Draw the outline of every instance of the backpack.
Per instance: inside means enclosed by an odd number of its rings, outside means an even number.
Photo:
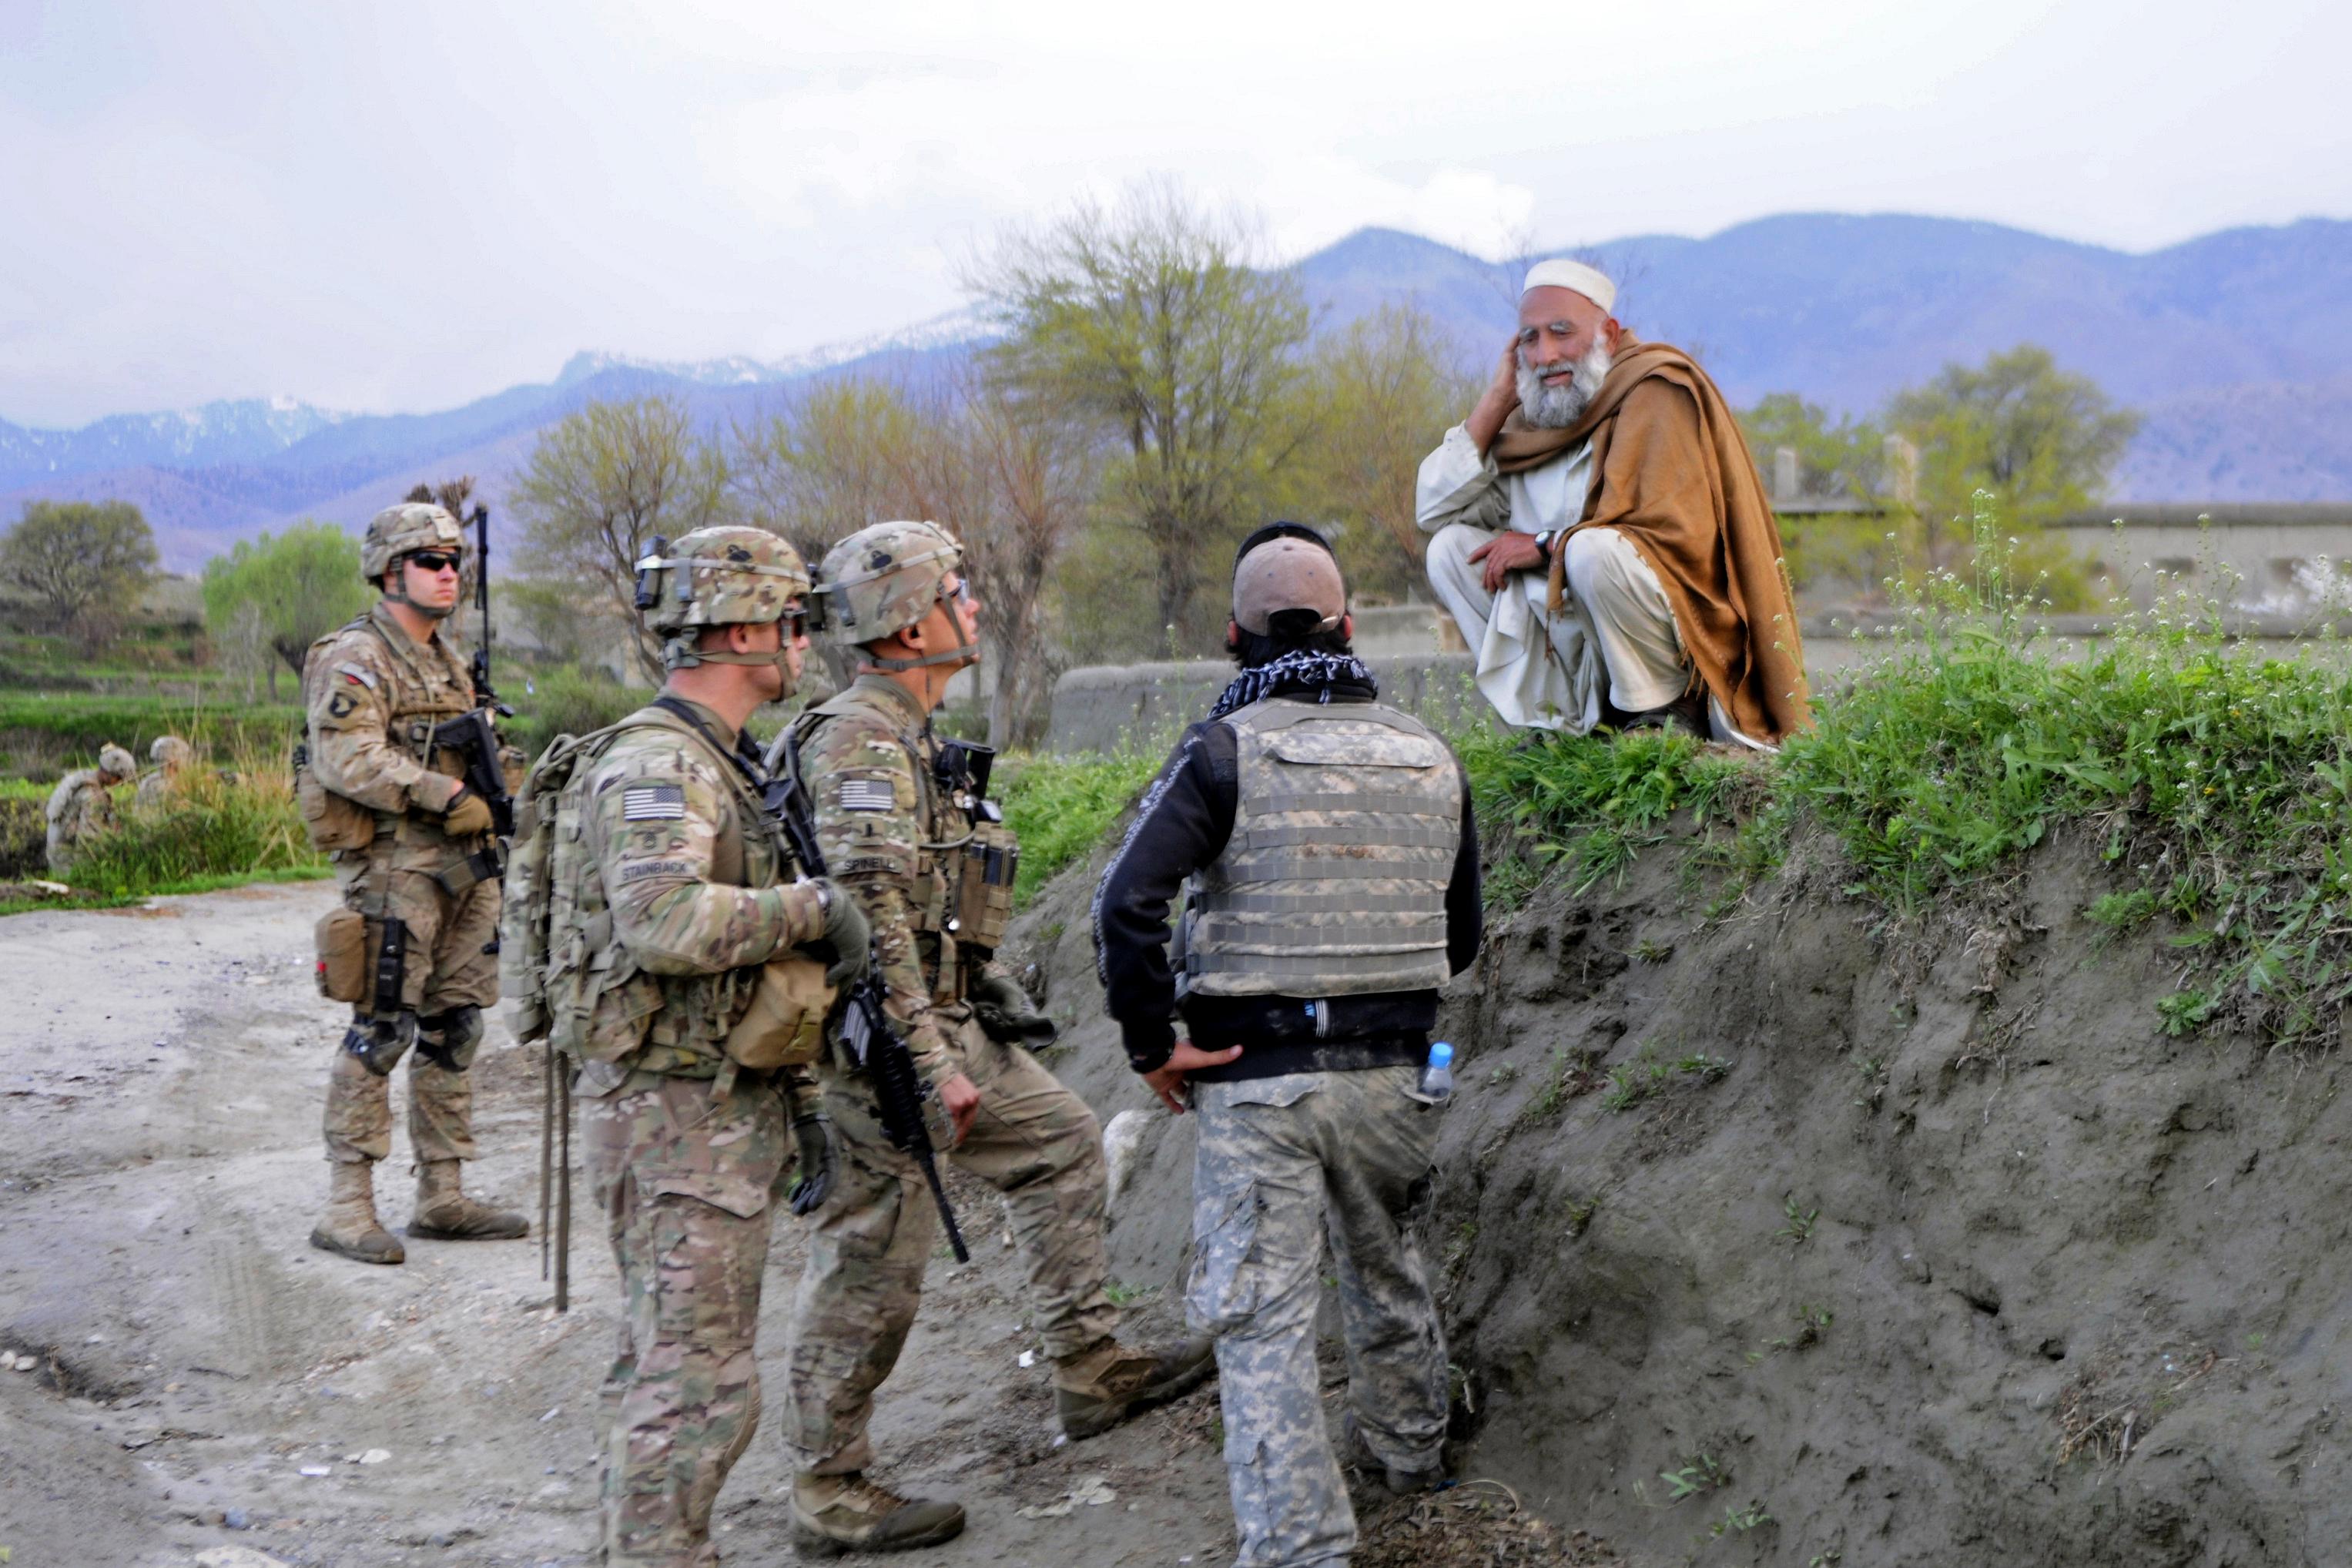
[[[516,800],[515,832],[509,848],[499,942],[502,996],[514,1006],[510,1025],[519,1042],[550,1039],[562,1024],[579,1013],[592,925],[602,924],[606,943],[610,939],[609,913],[576,908],[582,858],[588,853],[581,826],[584,795],[595,763],[619,734],[635,721],[635,717],[583,736],[558,735],[532,767]],[[555,1047],[577,1056],[578,1040],[553,1039]]]

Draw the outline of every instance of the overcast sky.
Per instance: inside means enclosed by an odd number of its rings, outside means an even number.
[[[1492,254],[1523,233],[1562,247],[1648,231],[1701,235],[1777,211],[1900,211],[1984,218],[2137,250],[2233,225],[2352,215],[2352,121],[2343,86],[2352,6],[2293,0],[2040,4],[2028,0],[1695,0],[1487,7],[1210,0],[1156,5],[717,0],[404,0],[399,5],[299,0],[0,0],[0,418],[45,426],[227,397],[284,393],[334,408],[409,410],[443,407],[553,372],[582,347],[668,358],[783,353],[906,324],[959,305],[955,261],[1006,224],[1154,172],[1261,210],[1277,252],[1297,256],[1368,223],[1391,225]]]

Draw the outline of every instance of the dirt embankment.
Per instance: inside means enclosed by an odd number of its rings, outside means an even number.
[[[2151,1004],[2176,986],[2179,955],[2158,932],[2105,944],[2080,911],[2107,887],[2094,856],[2054,843],[1974,909],[1902,927],[1840,894],[1833,866],[1790,871],[1729,918],[1709,923],[1672,847],[1644,855],[1621,887],[1538,897],[1496,925],[1480,968],[1456,984],[1444,1026],[1463,1053],[1427,1252],[1441,1276],[1454,1356],[1482,1394],[1469,1468],[1507,1482],[1552,1520],[1597,1531],[1642,1562],[1791,1564],[2323,1564],[2346,1561],[2347,1439],[2337,1420],[2352,1356],[2342,1058],[2298,1061],[2242,1040],[2165,1038]],[[1082,871],[1051,890],[1018,933],[1044,953],[1070,1044],[1055,1064],[1107,1110],[1139,1103],[1092,979]],[[1154,1121],[1115,1217],[1113,1261],[1124,1278],[1176,1283],[1183,1263],[1192,1143],[1186,1124]]]

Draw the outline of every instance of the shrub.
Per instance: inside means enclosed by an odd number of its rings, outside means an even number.
[[[284,758],[253,746],[237,751],[229,773],[199,767],[184,775],[165,805],[152,811],[125,810],[121,829],[79,849],[71,879],[77,887],[120,897],[181,889],[192,883],[264,873],[320,872],[326,862],[311,850],[295,803]]]
[[[500,722],[504,736],[534,761],[559,734],[583,735],[610,724],[648,703],[654,693],[642,688],[627,688],[601,676],[568,667],[557,667],[534,676],[530,691],[509,699],[518,711],[514,718]],[[522,684],[509,678],[499,681],[502,693]]]

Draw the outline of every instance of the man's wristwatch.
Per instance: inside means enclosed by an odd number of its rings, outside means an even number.
[[[1535,543],[1545,561],[1549,562],[1551,556],[1553,545],[1558,536],[1558,530],[1545,530],[1534,534]]]

